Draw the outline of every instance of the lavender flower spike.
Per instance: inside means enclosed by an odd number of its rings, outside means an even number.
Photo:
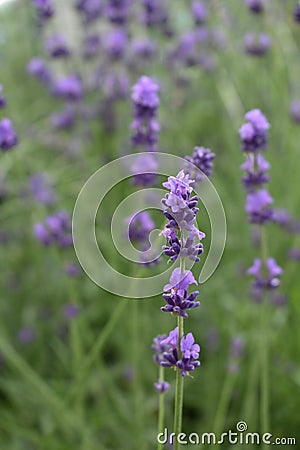
[[[200,302],[194,301],[197,296],[199,292],[195,291],[189,294],[188,293],[188,289],[189,285],[197,283],[191,271],[185,270],[182,274],[179,268],[176,268],[173,272],[170,278],[170,284],[167,284],[164,288],[165,294],[163,294],[163,297],[168,304],[160,309],[164,312],[170,312],[175,315],[179,315],[183,317],[188,317],[188,314],[186,312],[187,309],[193,309],[199,306]]]
[[[271,127],[266,118],[259,109],[255,109],[248,112],[245,117],[248,122],[242,125],[239,131],[241,142],[241,148],[243,151],[255,153],[260,150],[265,150],[268,138],[268,129]]]

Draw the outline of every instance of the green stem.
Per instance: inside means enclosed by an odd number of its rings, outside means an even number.
[[[270,431],[269,412],[269,385],[268,362],[268,301],[267,296],[265,293],[263,300],[261,307],[262,307],[261,320],[261,379],[261,400],[260,409],[261,429],[262,433],[266,433]],[[265,267],[266,262],[267,258],[267,247],[266,236],[264,227],[262,227],[261,234],[261,251],[263,267]],[[266,448],[266,444],[264,444],[262,448]]]
[[[175,397],[174,420],[174,431],[175,435],[174,450],[179,450],[180,446],[177,437],[181,433],[182,427],[182,420],[183,398],[183,393],[184,379],[180,372],[178,368],[176,370],[176,380]],[[180,340],[184,333],[183,328],[183,317],[179,315],[177,321],[178,325],[178,341],[179,353],[180,351]]]
[[[226,414],[234,384],[235,380],[235,374],[228,372],[225,380],[223,386],[218,406],[215,418],[214,425],[214,432],[217,438],[221,435],[222,430],[223,431]]]
[[[158,435],[164,432],[164,393],[159,393],[159,403],[158,422]],[[163,383],[164,381],[164,368],[163,366],[159,366],[159,383]],[[159,442],[158,441],[157,450],[163,450],[163,443]]]

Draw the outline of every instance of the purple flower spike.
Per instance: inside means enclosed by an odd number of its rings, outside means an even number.
[[[36,334],[34,329],[26,326],[27,327],[23,327],[19,330],[17,335],[19,342],[25,345],[28,345],[32,343],[35,339]]]
[[[0,109],[4,108],[6,105],[7,101],[4,95],[2,95],[3,87],[4,86],[0,85]]]
[[[43,83],[48,84],[51,82],[52,77],[48,68],[46,64],[42,59],[38,58],[32,58],[34,59],[30,60],[27,66],[27,70],[29,74],[33,76],[39,80]]]
[[[283,273],[282,268],[278,266],[274,258],[268,258],[266,262],[266,267],[267,275],[263,275],[262,265],[262,261],[259,259],[255,259],[252,267],[249,268],[247,272],[248,274],[253,276],[255,280],[253,284],[253,288],[256,293],[261,294],[263,290],[271,290],[275,289],[280,285],[280,281],[278,277]]]
[[[264,224],[272,219],[272,210],[269,206],[274,202],[267,190],[263,189],[258,191],[249,193],[247,196],[246,205],[246,211],[248,214],[250,223]]]
[[[55,82],[53,88],[53,94],[65,100],[72,101],[78,101],[83,95],[83,86],[81,80],[77,76],[73,75],[66,78],[61,79]]]
[[[239,131],[242,146],[240,147],[243,151],[255,153],[260,150],[265,150],[268,138],[268,130],[270,126],[265,116],[257,109],[248,112],[245,116],[248,122],[241,127]]]
[[[258,154],[253,156],[248,155],[245,163],[240,168],[246,171],[246,173],[242,179],[244,185],[246,190],[250,192],[256,189],[261,187],[269,181],[269,175],[265,173],[270,169],[270,165],[261,154]]]
[[[18,141],[18,139],[13,127],[13,126],[10,120],[6,118],[5,118],[1,120],[0,125],[0,147],[3,152],[7,151],[17,145]]]
[[[294,13],[294,18],[295,22],[300,23],[300,5],[299,3],[295,6]]]
[[[116,60],[121,59],[124,55],[125,50],[128,45],[128,38],[126,32],[122,29],[118,29],[111,31],[107,36],[104,45],[105,49],[108,55],[112,60]]]
[[[208,177],[210,177],[212,173],[213,165],[213,161],[216,155],[209,149],[202,147],[195,147],[193,151],[192,157],[186,155],[185,159],[196,166],[201,172]],[[197,171],[193,171],[192,169],[188,169],[191,177],[197,182],[201,181],[203,179],[203,175]],[[192,171],[190,174],[190,170]]]
[[[160,309],[164,312],[169,312],[175,315],[179,315],[183,317],[188,317],[188,314],[186,312],[187,309],[193,309],[199,306],[201,302],[195,301],[195,300],[199,292],[195,291],[188,295],[188,289],[191,284],[197,284],[191,271],[187,270],[181,273],[179,268],[175,268],[173,272],[170,279],[170,284],[165,285],[164,290],[167,293],[163,294],[164,301],[168,304]]]
[[[194,19],[196,25],[200,25],[204,23],[207,19],[208,15],[207,9],[204,3],[205,2],[197,1],[193,1],[192,4],[192,12]]]
[[[52,1],[53,0],[33,0],[33,3],[36,10],[38,16],[41,21],[43,22],[51,18],[54,14],[54,7]]]
[[[246,53],[252,56],[262,56],[266,54],[270,48],[272,43],[271,38],[265,33],[261,33],[258,35],[256,35],[252,33],[249,33],[245,36],[244,41],[245,49]]]
[[[82,16],[83,21],[87,24],[89,24],[97,20],[101,15],[103,11],[103,1],[101,0],[77,0],[76,4],[76,8],[81,16]]]
[[[55,34],[48,39],[45,46],[46,51],[48,55],[54,58],[68,57],[72,54],[66,42],[66,39],[62,36],[58,34]]]
[[[63,308],[63,313],[64,317],[68,320],[72,320],[74,318],[78,315],[80,311],[78,306],[73,304],[66,304]]]
[[[119,25],[124,25],[127,21],[130,10],[130,6],[132,2],[132,0],[108,0],[108,4],[106,10],[106,14],[111,23],[113,23]]]
[[[245,0],[246,3],[252,13],[258,14],[263,12],[264,10],[263,0]]]

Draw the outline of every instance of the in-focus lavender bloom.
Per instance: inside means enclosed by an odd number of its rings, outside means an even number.
[[[250,223],[264,224],[272,219],[272,215],[273,211],[270,206],[274,201],[266,189],[262,189],[258,191],[251,192],[247,195],[246,204],[246,211],[248,215]]]
[[[58,112],[53,113],[50,117],[50,121],[53,127],[57,128],[58,129],[70,129],[74,126],[75,122],[75,113],[74,108],[70,105],[68,105],[62,110]]]
[[[66,42],[66,41],[65,37],[59,34],[54,34],[47,40],[45,45],[45,49],[48,55],[54,58],[67,57],[71,56],[71,51]]]
[[[169,312],[175,315],[179,315],[183,317],[188,317],[186,310],[195,308],[199,306],[200,302],[194,300],[200,292],[196,291],[188,294],[188,289],[191,284],[197,284],[191,271],[185,270],[182,274],[179,268],[175,268],[170,278],[170,283],[164,287],[165,294],[162,295],[166,302],[168,304],[160,309],[165,312]]]
[[[300,3],[299,3],[295,6],[294,13],[294,18],[295,22],[300,23]]]
[[[281,267],[279,266],[274,258],[268,258],[266,262],[266,266],[264,269],[263,267],[261,259],[257,258],[254,261],[252,266],[248,269],[247,273],[255,278],[254,279],[253,288],[256,290],[261,291],[265,289],[270,290],[276,289],[280,285],[280,281],[278,277],[282,274],[283,271]],[[266,268],[266,274],[263,272]]]
[[[53,244],[57,244],[61,247],[68,247],[72,245],[71,226],[71,221],[69,215],[66,211],[59,211],[51,215],[46,217],[44,223],[36,223],[34,226],[33,233],[36,239],[46,246]]]
[[[0,109],[4,108],[5,107],[7,102],[6,97],[2,94],[3,88],[2,84],[1,86],[0,84]]]
[[[247,123],[243,124],[240,129],[239,133],[241,141],[241,148],[243,151],[256,153],[255,152],[265,149],[268,139],[268,129],[271,127],[266,118],[259,109],[255,109],[248,112],[245,116]]]
[[[17,145],[18,141],[18,139],[12,124],[10,120],[6,118],[5,118],[1,120],[0,125],[0,149],[5,152]]]
[[[192,157],[186,155],[185,159],[193,164],[204,173],[207,177],[211,176],[213,168],[213,162],[215,155],[211,150],[203,147],[195,147],[193,151]],[[196,183],[200,181],[203,177],[197,170],[193,171],[191,166],[189,166],[188,170],[190,177],[194,179]]]
[[[263,0],[245,0],[245,2],[249,8],[251,12],[258,14],[263,12],[264,11],[264,7]]]
[[[126,32],[122,29],[116,29],[109,32],[105,39],[104,46],[105,49],[108,55],[112,60],[116,60],[121,59],[124,55],[126,48],[128,45],[128,37]]]
[[[194,20],[196,25],[198,25],[202,24],[206,21],[208,16],[208,12],[205,4],[203,3],[205,2],[195,0],[195,1],[192,2],[192,6],[191,7]]]
[[[242,356],[244,351],[245,343],[244,339],[238,336],[232,339],[231,344],[229,359],[228,368],[229,372],[234,373],[238,372],[239,368],[239,360],[240,360]]]
[[[246,173],[243,177],[242,180],[246,190],[249,192],[261,187],[269,181],[269,176],[266,172],[270,169],[270,165],[261,154],[257,154],[252,156],[248,155],[245,164],[241,165],[241,169],[246,171]]]
[[[63,308],[63,315],[67,320],[71,320],[76,317],[79,313],[80,311],[78,306],[74,304],[65,304]]]
[[[107,16],[110,21],[111,22],[118,25],[124,25],[127,21],[130,11],[130,6],[132,2],[132,0],[108,0],[108,4],[105,11]]]
[[[82,17],[83,21],[87,24],[88,24],[97,20],[101,15],[103,11],[103,0],[77,0],[76,4],[76,8]]]
[[[159,335],[154,338],[153,341],[151,348],[154,352],[153,359],[156,364],[160,365],[160,363],[163,359],[163,353],[169,350],[171,346],[167,343],[163,342],[167,337],[164,333],[163,335]]]
[[[190,177],[181,170],[176,177],[169,177],[167,182],[162,185],[170,190],[162,201],[164,208],[164,215],[169,220],[162,232],[167,239],[169,245],[163,247],[164,252],[172,260],[176,260],[178,256],[186,257],[193,261],[199,261],[199,256],[203,251],[203,247],[200,241],[205,237],[205,234],[199,230],[194,224],[196,215],[198,208],[197,209],[198,200],[198,196],[190,197],[192,190],[191,184],[194,184]]]
[[[38,16],[41,21],[43,22],[51,18],[54,14],[54,8],[52,0],[33,0],[33,3],[36,10]]]
[[[28,326],[24,327],[23,327],[18,331],[17,336],[19,342],[25,345],[28,345],[32,343],[35,339],[36,335],[35,330],[31,327],[26,327]]]
[[[170,344],[170,349],[163,353],[162,358],[160,365],[164,367],[169,367],[178,368],[182,376],[186,376],[190,372],[196,369],[200,364],[198,360],[199,356],[200,348],[198,344],[197,345],[191,332],[181,338],[180,343],[181,358],[179,358],[178,351],[178,327],[169,333],[169,336],[163,340],[162,339],[162,344]]]
[[[37,173],[31,176],[29,180],[29,184],[31,192],[33,195],[35,200],[39,203],[46,205],[51,205],[56,201],[56,196],[51,186],[49,179],[45,177],[45,175]]]
[[[251,55],[252,56],[262,56],[266,54],[270,48],[272,43],[271,38],[265,33],[261,33],[257,35],[256,35],[252,33],[247,33],[244,39],[245,50],[247,54]]]
[[[300,124],[300,102],[299,100],[295,100],[291,103],[290,108],[290,115],[292,119],[295,123]]]
[[[83,86],[81,81],[76,75],[72,75],[65,78],[59,80],[55,82],[52,89],[54,94],[55,95],[65,100],[72,101],[78,101],[83,95]]]
[[[36,78],[40,81],[44,83],[48,84],[51,82],[52,78],[51,74],[46,64],[42,59],[38,58],[34,58],[29,61],[27,68],[28,73]]]
[[[83,45],[83,56],[85,59],[89,59],[93,58],[99,53],[101,42],[100,36],[97,34],[92,34],[85,37]]]

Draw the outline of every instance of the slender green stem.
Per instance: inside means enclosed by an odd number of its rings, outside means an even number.
[[[260,345],[261,349],[261,398],[260,409],[261,429],[262,433],[270,432],[269,411],[269,385],[268,362],[268,302],[267,295],[264,295],[262,304],[261,323],[261,341]],[[261,234],[261,251],[263,267],[265,267],[267,256],[267,247],[266,236],[264,227],[262,227]],[[262,448],[266,448],[266,444],[264,444]]]
[[[175,435],[174,450],[179,450],[180,446],[177,438],[182,429],[182,419],[183,399],[183,395],[184,379],[180,372],[178,368],[176,370],[176,380],[175,397],[174,420],[174,431]],[[183,334],[183,317],[178,316],[178,341],[180,347],[180,341]]]
[[[164,393],[159,393],[159,403],[158,422],[158,434],[163,433],[164,431]],[[164,368],[163,366],[159,366],[159,380],[158,378],[159,383],[163,383],[164,381]],[[163,443],[159,442],[158,441],[157,450],[163,450]]]
[[[214,432],[218,438],[223,430],[226,414],[227,411],[234,384],[236,378],[234,373],[228,372],[224,382],[215,418],[214,425]]]

